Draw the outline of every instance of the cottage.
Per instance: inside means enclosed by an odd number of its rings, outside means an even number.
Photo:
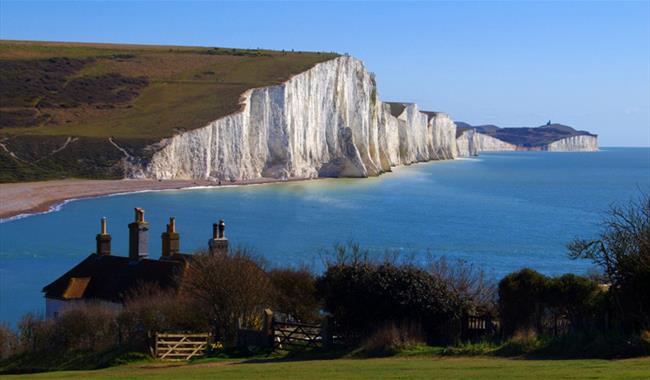
[[[96,252],[91,254],[63,275],[43,288],[46,304],[46,318],[55,318],[62,309],[80,302],[94,301],[116,308],[122,307],[125,296],[138,287],[144,284],[154,284],[163,289],[175,288],[176,276],[181,276],[192,255],[180,253],[180,236],[176,229],[174,218],[170,218],[166,231],[162,233],[162,253],[159,259],[149,258],[148,243],[149,223],[144,220],[144,209],[135,208],[135,221],[129,224],[129,257],[111,255],[111,236],[107,231],[107,219],[102,217],[100,233],[96,237]],[[228,252],[228,241],[225,235],[225,222],[221,220],[214,224],[212,237],[208,242],[209,254]]]

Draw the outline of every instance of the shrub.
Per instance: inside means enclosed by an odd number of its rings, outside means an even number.
[[[75,351],[98,352],[117,345],[119,341],[119,337],[117,321],[118,310],[99,304],[84,304],[73,305],[62,310],[57,318],[45,320],[30,314],[25,315],[18,324],[19,349],[23,352],[34,353],[58,353],[63,354],[69,351]]]
[[[83,304],[64,309],[57,318],[52,321],[52,328],[48,343],[51,349],[63,351],[72,350],[84,350],[96,352],[113,346],[118,344],[118,330],[116,318],[119,311],[112,308],[99,304]]]
[[[496,351],[497,354],[507,356],[516,356],[530,353],[540,348],[544,345],[544,341],[538,337],[537,333],[532,329],[522,329],[516,331],[511,338],[504,343],[503,346]]]
[[[52,332],[53,324],[51,320],[44,320],[31,313],[28,313],[22,317],[18,324],[19,347],[21,351],[25,351],[38,352],[47,350]]]
[[[120,328],[120,343],[132,349],[142,350],[147,348],[152,332],[169,331],[207,331],[210,327],[208,318],[191,300],[178,294],[174,291],[164,290],[157,286],[144,283],[126,296],[124,307],[118,317],[118,321]]]
[[[566,274],[549,281],[549,288],[547,292],[548,303],[554,309],[555,313],[565,317],[570,323],[572,330],[581,330],[587,328],[593,320],[598,308],[604,306],[600,290],[597,283],[587,278],[571,274]]]
[[[508,336],[512,335],[515,331],[541,327],[541,310],[548,297],[549,279],[545,276],[531,269],[523,269],[519,271],[509,274],[500,281],[498,286],[499,304],[499,309],[502,325],[502,330],[504,334]]]
[[[389,323],[376,329],[362,344],[358,354],[365,356],[386,356],[393,355],[404,349],[423,344],[426,340],[425,335],[420,326],[416,324],[407,324],[397,325],[393,323]]]
[[[349,335],[367,337],[376,330],[392,322],[398,326],[410,323],[421,324],[431,340],[442,339],[438,328],[451,319],[459,317],[462,312],[458,301],[440,281],[419,268],[409,265],[397,265],[389,263],[377,264],[354,261],[350,264],[338,264],[330,266],[316,284],[318,294],[323,298],[325,310],[332,314],[337,324]]]
[[[0,323],[0,359],[4,359],[16,353],[18,348],[18,337],[16,333],[5,323]]]
[[[315,321],[319,319],[319,314],[320,304],[316,296],[316,276],[305,267],[298,269],[282,268],[269,271],[269,277],[274,289],[273,298],[273,305],[274,309],[288,314],[299,321]]]

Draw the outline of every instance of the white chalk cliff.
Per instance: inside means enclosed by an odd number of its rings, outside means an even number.
[[[555,141],[547,145],[546,150],[550,151],[561,152],[573,152],[580,151],[584,152],[599,151],[597,137],[590,135],[578,135]]]
[[[362,177],[379,175],[395,166],[433,160],[453,159],[458,156],[474,156],[483,151],[518,150],[522,148],[471,129],[462,131],[456,138],[456,124],[445,113],[421,111],[414,103],[386,103],[379,100],[375,79],[365,68],[362,62],[350,56],[342,56],[318,64],[279,85],[250,89],[241,95],[239,111],[213,121],[206,126],[177,134],[149,147],[153,153],[150,159],[146,160],[127,155],[123,161],[127,178],[245,180],[264,178],[278,179],[328,177]],[[576,151],[597,150],[596,136],[573,136],[536,149],[558,151]]]
[[[513,151],[520,150],[563,152],[590,152],[599,150],[597,136],[593,135],[577,135],[557,140],[545,145],[529,147],[512,144],[472,129],[465,129],[457,136],[457,149],[459,157],[477,156],[481,152]]]
[[[378,98],[375,80],[359,60],[348,56],[342,56],[319,64],[279,85],[248,90],[241,97],[241,111],[218,119],[203,127],[178,134],[159,143],[149,161],[129,166],[128,176],[162,179],[210,179],[239,180],[265,177],[269,178],[360,177],[378,175],[394,166],[430,160],[452,159],[457,156],[456,139],[456,125],[445,113],[421,112],[416,104],[382,103]]]
[[[474,129],[464,129],[459,135],[456,139],[457,145],[457,155],[460,157],[465,157],[478,156],[478,151],[475,144],[475,135],[478,134]]]
[[[512,144],[482,133],[477,132],[474,136],[474,144],[477,151],[478,152],[509,151],[517,150],[517,145]]]

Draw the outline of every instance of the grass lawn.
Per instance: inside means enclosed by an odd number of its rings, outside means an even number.
[[[76,378],[83,379],[272,379],[438,379],[614,379],[650,379],[650,357],[620,360],[533,360],[475,357],[448,357],[399,357],[372,359],[344,359],[293,361],[263,360],[255,362],[223,360],[201,361],[193,364],[181,365],[154,362],[134,364],[93,371],[75,371],[53,372],[30,375],[6,376],[1,378],[58,379]]]

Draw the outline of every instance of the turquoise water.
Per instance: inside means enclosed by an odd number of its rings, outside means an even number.
[[[115,254],[127,255],[127,224],[133,219],[133,207],[144,207],[151,226],[151,256],[159,257],[160,235],[169,216],[176,216],[182,251],[189,252],[205,247],[211,232],[211,224],[223,217],[227,222],[226,233],[232,243],[252,248],[272,265],[305,263],[320,269],[322,251],[353,239],[379,256],[387,250],[399,250],[408,254],[431,254],[463,259],[483,267],[496,278],[522,267],[531,267],[548,274],[571,272],[584,273],[591,267],[589,263],[567,259],[565,244],[576,236],[591,237],[598,231],[598,224],[612,202],[625,201],[650,188],[650,148],[611,148],[595,153],[516,152],[484,154],[479,158],[411,165],[373,179],[337,179],[255,186],[142,193],[77,201],[67,204],[59,211],[0,224],[0,320],[13,323],[25,312],[45,309],[40,289],[93,251],[100,217],[107,216]]]

